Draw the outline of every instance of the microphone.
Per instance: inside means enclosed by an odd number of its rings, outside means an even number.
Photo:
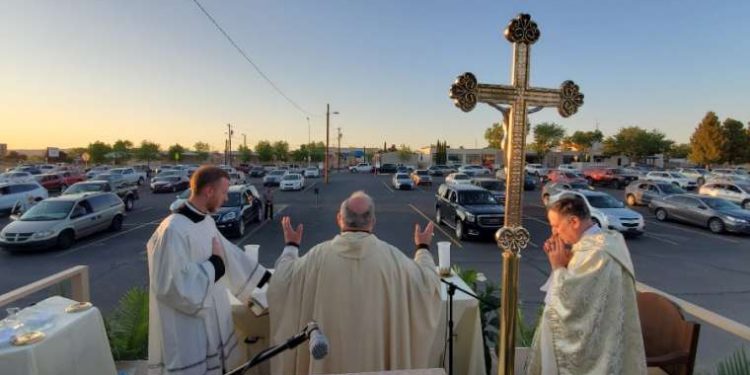
[[[309,346],[309,350],[311,355],[315,360],[319,360],[324,358],[328,354],[328,350],[329,344],[327,339],[318,326],[316,322],[312,322],[308,324]]]

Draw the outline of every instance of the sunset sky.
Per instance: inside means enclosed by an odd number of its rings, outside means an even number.
[[[540,26],[542,38],[532,47],[531,83],[540,87],[556,87],[567,78],[577,82],[586,96],[584,105],[576,116],[562,120],[552,108],[531,116],[532,122],[555,121],[571,131],[600,128],[607,136],[628,125],[659,129],[678,142],[686,142],[707,109],[716,111],[720,118],[732,117],[746,123],[750,120],[750,39],[750,1],[405,1],[299,0],[229,1],[200,0],[203,5],[273,82],[308,114],[287,103],[242,57],[191,0],[137,1],[4,1],[0,19],[1,54],[0,63],[0,141],[13,149],[83,146],[98,139],[109,143],[121,137],[138,143],[145,138],[166,146],[176,143],[191,146],[199,140],[221,149],[227,122],[236,126],[235,145],[245,133],[251,146],[261,139],[286,140],[294,147],[307,141],[309,116],[312,140],[325,140],[325,103],[341,114],[332,118],[332,135],[340,125],[345,146],[407,144],[416,149],[442,138],[452,146],[484,147],[483,130],[501,117],[497,111],[484,105],[467,114],[455,109],[446,93],[455,76],[469,70],[486,83],[509,83],[511,47],[501,34],[505,26],[518,12],[529,12]]]

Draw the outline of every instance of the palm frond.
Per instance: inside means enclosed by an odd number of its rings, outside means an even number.
[[[128,291],[120,300],[116,309],[105,321],[108,335],[113,356],[115,360],[135,360],[147,358],[148,342],[149,298],[148,291],[143,288],[133,288]]]
[[[750,374],[750,358],[745,350],[744,346],[743,346],[729,357],[721,361],[717,366],[717,375],[745,375]]]

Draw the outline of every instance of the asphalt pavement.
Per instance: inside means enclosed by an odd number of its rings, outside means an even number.
[[[627,240],[639,281],[701,306],[746,325],[750,325],[750,237],[730,234],[715,235],[706,229],[669,222],[660,222],[644,207],[636,207],[646,220],[646,235]],[[365,174],[333,173],[328,186],[320,179],[308,179],[305,190],[297,192],[279,192],[274,193],[276,213],[274,220],[250,225],[245,236],[233,241],[239,245],[260,244],[260,262],[271,268],[284,245],[280,222],[282,216],[290,216],[294,224],[305,225],[301,252],[338,234],[335,218],[340,202],[355,190],[363,190],[373,197],[376,207],[376,235],[411,256],[414,252],[413,233],[415,224],[425,225],[430,220],[434,220],[435,192],[442,179],[437,177],[434,185],[409,191],[394,191],[390,186],[390,176],[376,176]],[[76,265],[89,265],[92,301],[106,313],[112,310],[121,296],[131,287],[148,285],[145,245],[159,223],[168,213],[168,207],[175,197],[174,193],[153,194],[145,187],[141,187],[141,198],[127,216],[121,232],[104,232],[79,241],[71,249],[12,253],[0,250],[0,294]],[[531,233],[531,244],[522,254],[520,274],[520,298],[528,320],[532,320],[544,297],[539,288],[549,276],[549,265],[540,246],[550,234],[544,207],[538,190],[524,193],[524,225]],[[482,271],[491,282],[498,283],[501,278],[501,252],[491,239],[467,241],[457,241],[450,227],[442,226],[436,231],[435,241],[452,241],[452,262],[462,267]],[[743,341],[703,324],[699,349],[699,365],[709,364],[738,348]],[[598,189],[623,199],[623,190]],[[39,294],[18,303],[29,303],[44,297]],[[8,223],[8,217],[0,218],[0,229]],[[436,245],[432,250],[437,262]],[[260,179],[252,181],[260,188]]]

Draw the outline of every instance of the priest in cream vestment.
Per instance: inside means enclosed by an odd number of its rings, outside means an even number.
[[[287,245],[276,264],[268,289],[272,342],[278,344],[296,333],[311,321],[316,321],[330,343],[328,356],[321,360],[312,360],[306,344],[272,359],[272,373],[281,375],[342,373],[421,368],[440,367],[440,354],[433,351],[435,341],[443,339],[438,329],[441,312],[440,282],[434,261],[428,249],[432,239],[433,226],[429,223],[424,232],[416,225],[414,238],[417,249],[413,260],[405,256],[400,250],[377,238],[372,232],[375,221],[372,199],[362,192],[356,192],[342,204],[336,219],[342,232],[331,240],[318,244],[302,257],[298,257],[298,249],[301,238],[301,225],[294,231],[288,218],[283,219],[284,232]]]
[[[220,208],[227,196],[229,177],[225,171],[215,167],[202,167],[193,174],[191,181],[192,194],[189,200],[161,223],[147,244],[150,285],[149,296],[149,343],[148,374],[153,375],[219,375],[240,365],[242,361],[238,340],[244,339],[235,335],[228,290],[242,301],[247,301],[256,286],[268,280],[270,274],[252,258],[222,236],[210,214]]]
[[[548,216],[552,229],[552,237],[543,245],[553,270],[548,282],[543,288],[547,293],[543,314],[535,336],[527,366],[527,374],[567,374],[576,375],[623,374],[646,374],[646,362],[637,304],[633,265],[625,242],[621,233],[601,229],[592,222],[587,205],[580,196],[563,197],[549,208]]]

